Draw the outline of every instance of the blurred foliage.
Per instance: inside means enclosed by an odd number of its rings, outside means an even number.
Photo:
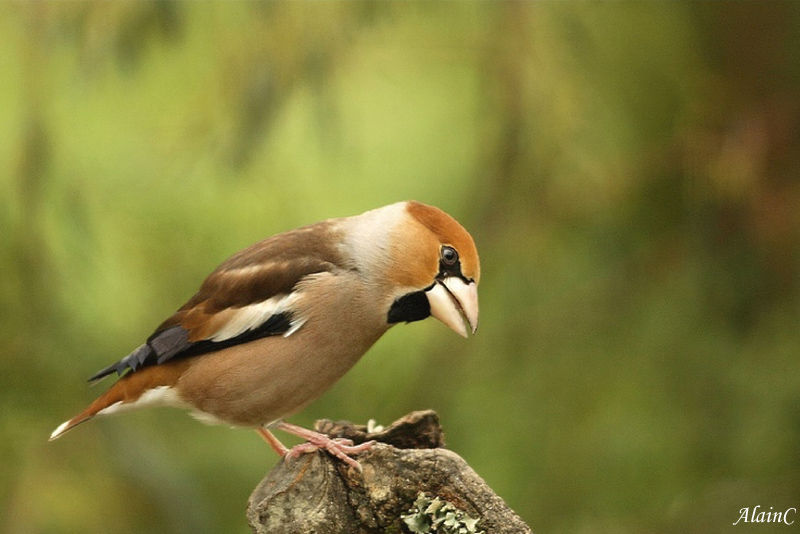
[[[84,387],[85,377],[131,350],[194,291],[205,274],[229,254],[267,235],[327,217],[347,215],[409,197],[442,206],[472,230],[482,255],[481,328],[476,338],[463,341],[432,321],[394,328],[335,388],[292,421],[308,425],[317,417],[389,421],[413,409],[433,407],[442,415],[449,442],[538,532],[702,532],[726,530],[744,506],[797,506],[800,486],[800,15],[798,3],[313,3],[7,2],[0,9],[0,166],[1,355],[0,530],[7,532],[247,532],[243,512],[248,493],[277,459],[253,432],[200,425],[177,411],[155,410],[92,422],[53,444],[45,441],[50,431],[101,391]]]

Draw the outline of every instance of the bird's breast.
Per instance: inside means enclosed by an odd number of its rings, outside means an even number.
[[[276,336],[263,338],[197,357],[183,374],[176,386],[181,397],[201,413],[229,424],[248,426],[257,426],[285,417],[299,410],[318,397],[350,369],[389,326],[358,303],[358,293],[352,293],[349,299],[340,292],[329,294],[317,292],[302,311],[306,320],[301,328],[288,337]]]

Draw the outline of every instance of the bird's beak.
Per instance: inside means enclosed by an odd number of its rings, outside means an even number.
[[[460,278],[451,276],[436,282],[431,289],[425,291],[430,305],[431,315],[465,338],[469,336],[469,329],[474,335],[478,324],[478,302],[477,287],[474,282],[466,283]]]

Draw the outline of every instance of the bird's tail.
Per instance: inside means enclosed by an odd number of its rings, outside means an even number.
[[[119,382],[117,382],[108,390],[94,401],[84,410],[75,416],[58,426],[50,435],[49,441],[53,441],[79,424],[89,420],[102,411],[118,403],[123,403],[123,395],[118,386]]]
[[[151,405],[168,405],[178,407],[186,407],[186,403],[181,399],[174,387],[178,379],[188,365],[187,360],[179,360],[155,366],[146,367],[135,372],[128,372],[88,406],[85,410],[58,426],[51,434],[50,441],[54,440],[79,424],[92,418],[97,415],[105,415],[133,408],[139,408]]]
[[[79,424],[88,420],[92,418],[96,414],[87,414],[86,412],[82,412],[82,413],[66,421],[57,427],[51,434],[48,441],[52,441],[58,438],[65,433]]]

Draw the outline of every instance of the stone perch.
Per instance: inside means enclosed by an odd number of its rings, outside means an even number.
[[[444,440],[437,414],[431,410],[409,413],[385,429],[369,432],[365,426],[343,421],[319,420],[315,429],[332,437],[349,438],[357,444],[371,439],[379,442],[368,451],[356,457],[364,469],[361,473],[323,452],[304,455],[297,459],[278,463],[256,487],[248,500],[247,519],[256,534],[299,534],[448,533],[524,534],[532,531],[485,483],[459,455],[443,448]]]

